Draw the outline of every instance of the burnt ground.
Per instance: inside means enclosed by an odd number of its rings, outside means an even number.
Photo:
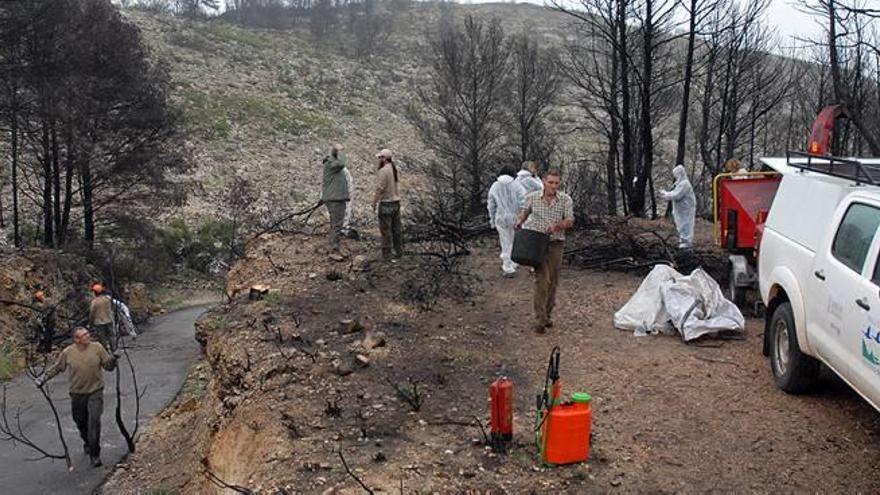
[[[204,363],[192,373],[183,393],[141,439],[138,452],[106,483],[105,494],[151,489],[182,493],[224,493],[208,476],[259,492],[358,493],[362,490],[343,468],[338,450],[365,484],[379,492],[479,492],[688,491],[793,491],[876,492],[880,485],[872,470],[879,451],[880,415],[842,383],[828,376],[813,395],[789,396],[775,388],[766,358],[761,355],[762,320],[749,318],[744,341],[707,341],[692,346],[668,336],[635,337],[612,327],[612,315],[638,287],[641,276],[566,267],[562,276],[554,327],[544,336],[530,330],[532,279],[523,271],[514,279],[502,279],[493,240],[486,240],[464,264],[473,277],[454,292],[473,296],[444,300],[426,312],[401,298],[401,284],[429,277],[418,259],[410,258],[392,266],[359,258],[356,263],[334,262],[315,254],[319,239],[277,236],[250,247],[250,254],[228,278],[228,291],[236,300],[210,313],[198,326],[207,343]],[[555,344],[562,348],[562,376],[565,392],[588,391],[594,396],[594,444],[587,464],[545,469],[536,462],[533,433],[534,396],[542,387],[548,354]],[[487,422],[487,387],[503,366],[516,384],[515,442],[508,454],[494,454],[482,444],[473,416]],[[260,301],[247,301],[241,289],[260,281],[280,291]],[[368,351],[359,346],[365,332],[383,332],[387,345]],[[411,392],[417,382],[422,404],[417,412],[394,388]],[[366,329],[349,334],[343,319],[354,319]],[[370,243],[352,243],[352,250],[372,256]],[[353,364],[356,353],[370,358],[366,368]],[[330,272],[338,273],[342,280],[328,281]]]

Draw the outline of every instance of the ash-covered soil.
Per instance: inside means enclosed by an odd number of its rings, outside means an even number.
[[[405,282],[429,277],[420,258],[409,257],[394,265],[374,261],[377,246],[370,242],[350,242],[351,256],[338,263],[322,254],[323,239],[277,235],[252,244],[248,255],[228,277],[227,292],[235,298],[200,321],[197,330],[206,343],[205,359],[192,372],[182,394],[141,439],[138,449],[104,486],[104,493],[132,493],[151,489],[182,493],[230,493],[217,484],[235,485],[260,493],[363,493],[341,463],[340,450],[353,473],[375,492],[464,492],[705,491],[760,491],[875,492],[880,486],[872,471],[880,427],[878,413],[838,380],[828,376],[814,395],[789,396],[776,389],[766,360],[761,354],[762,320],[749,318],[744,341],[705,341],[692,346],[667,336],[638,338],[612,327],[612,314],[630,297],[642,278],[629,274],[564,268],[552,330],[541,336],[530,331],[532,279],[523,269],[515,279],[502,279],[494,239],[485,239],[465,261],[464,270],[473,277],[458,278],[457,298],[445,298],[427,312],[400,295]],[[587,391],[594,396],[594,443],[588,463],[548,469],[536,463],[533,431],[535,394],[542,388],[548,354],[555,344],[562,348],[561,372],[565,392]],[[485,447],[475,417],[487,423],[487,387],[503,367],[516,384],[515,442],[508,454],[495,454]],[[260,301],[248,301],[246,288],[258,282],[276,289]]]

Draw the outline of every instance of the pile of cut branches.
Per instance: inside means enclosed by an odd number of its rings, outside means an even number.
[[[698,267],[702,268],[720,283],[725,283],[728,272],[728,258],[725,252],[714,246],[698,245],[688,249],[677,249],[678,238],[674,228],[667,224],[628,217],[607,217],[593,221],[572,236],[565,254],[567,261],[589,269],[632,271],[639,273],[646,273],[657,264],[668,264],[680,272],[686,274]]]

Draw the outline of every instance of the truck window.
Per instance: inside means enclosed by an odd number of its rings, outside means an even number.
[[[861,273],[868,252],[880,221],[880,209],[860,203],[853,203],[847,210],[835,236],[832,246],[832,255],[842,263],[857,273]]]

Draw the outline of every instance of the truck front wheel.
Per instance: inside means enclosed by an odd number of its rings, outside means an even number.
[[[793,311],[789,302],[785,302],[776,307],[771,318],[770,327],[770,358],[772,370],[777,386],[787,393],[799,393],[809,390],[816,380],[819,370],[819,363],[813,358],[802,353],[799,348],[795,327]]]

